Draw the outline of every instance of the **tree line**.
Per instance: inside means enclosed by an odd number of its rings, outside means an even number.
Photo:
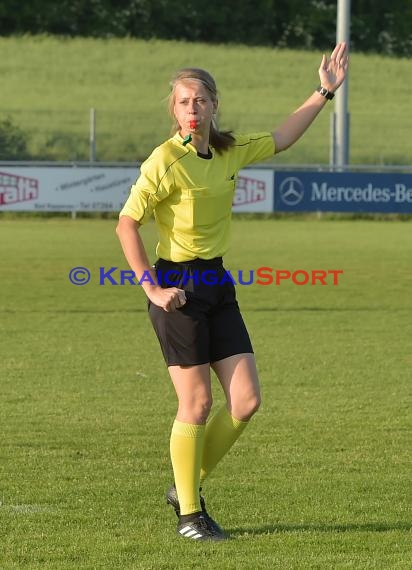
[[[58,0],[33,0],[29,1],[3,0],[0,4],[0,36],[42,33],[72,37],[83,36],[104,38],[113,37],[127,37],[196,41],[211,43],[231,43],[305,49],[329,49],[335,40],[337,0]],[[412,55],[412,0],[351,0],[351,48],[356,51],[369,52],[406,57]]]

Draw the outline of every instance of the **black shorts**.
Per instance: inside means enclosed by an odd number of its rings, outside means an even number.
[[[224,268],[221,257],[210,260],[197,259],[187,262],[177,263],[160,259],[155,263],[159,283],[163,288],[177,287],[185,291],[187,301],[185,305],[173,312],[167,312],[149,301],[149,315],[160,343],[164,358],[168,366],[174,365],[189,366],[215,362],[236,354],[245,353],[253,353],[251,342],[237,303],[234,284]]]

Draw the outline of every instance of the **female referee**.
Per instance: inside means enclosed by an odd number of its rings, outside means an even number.
[[[158,338],[178,399],[178,408],[171,432],[170,451],[175,483],[166,494],[167,502],[173,506],[178,516],[177,533],[183,537],[198,540],[222,540],[228,537],[206,511],[204,499],[199,492],[201,485],[239,437],[260,405],[260,390],[252,346],[237,303],[233,284],[223,279],[225,271],[221,260],[229,248],[229,235],[232,203],[238,171],[248,164],[264,160],[288,148],[299,139],[344,80],[348,65],[346,44],[339,43],[328,59],[324,54],[319,69],[320,85],[299,108],[274,131],[242,135],[219,131],[216,122],[218,103],[216,84],[208,72],[197,68],[182,69],[174,76],[169,101],[169,110],[174,121],[173,136],[154,150],[150,157],[141,165],[141,173],[120,213],[117,231],[126,259],[147,294],[150,318]],[[158,259],[155,266],[151,266],[138,230],[153,214],[157,225],[159,240],[156,251]],[[215,372],[224,392],[227,404],[209,419],[212,401],[210,368]]]

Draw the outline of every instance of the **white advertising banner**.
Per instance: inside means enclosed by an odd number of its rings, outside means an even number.
[[[272,212],[274,204],[274,171],[267,169],[246,169],[240,171],[238,177],[236,190],[233,203],[233,212],[237,213],[244,212]]]
[[[71,211],[118,211],[124,203],[139,172],[138,167],[5,167],[0,165],[0,211],[54,211],[58,212]]]
[[[140,171],[138,167],[74,167],[68,166],[54,167],[0,166],[0,211],[80,212],[119,211],[128,197],[131,185],[136,181]],[[233,212],[273,212],[273,190],[274,182],[272,170],[246,169],[240,171],[233,205]]]

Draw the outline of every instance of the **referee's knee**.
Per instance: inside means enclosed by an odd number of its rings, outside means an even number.
[[[231,412],[234,417],[242,421],[246,421],[250,419],[258,410],[261,404],[261,399],[260,395],[256,394],[246,399],[236,403],[236,405],[232,404],[232,408]]]
[[[258,410],[260,407],[261,403],[261,399],[260,395],[254,395],[248,402],[248,414],[249,418],[253,416]]]
[[[212,406],[213,401],[211,397],[204,397],[200,398],[197,398],[193,401],[189,402],[179,402],[179,406],[178,417],[184,417],[188,423],[199,424],[205,423],[210,413]]]

